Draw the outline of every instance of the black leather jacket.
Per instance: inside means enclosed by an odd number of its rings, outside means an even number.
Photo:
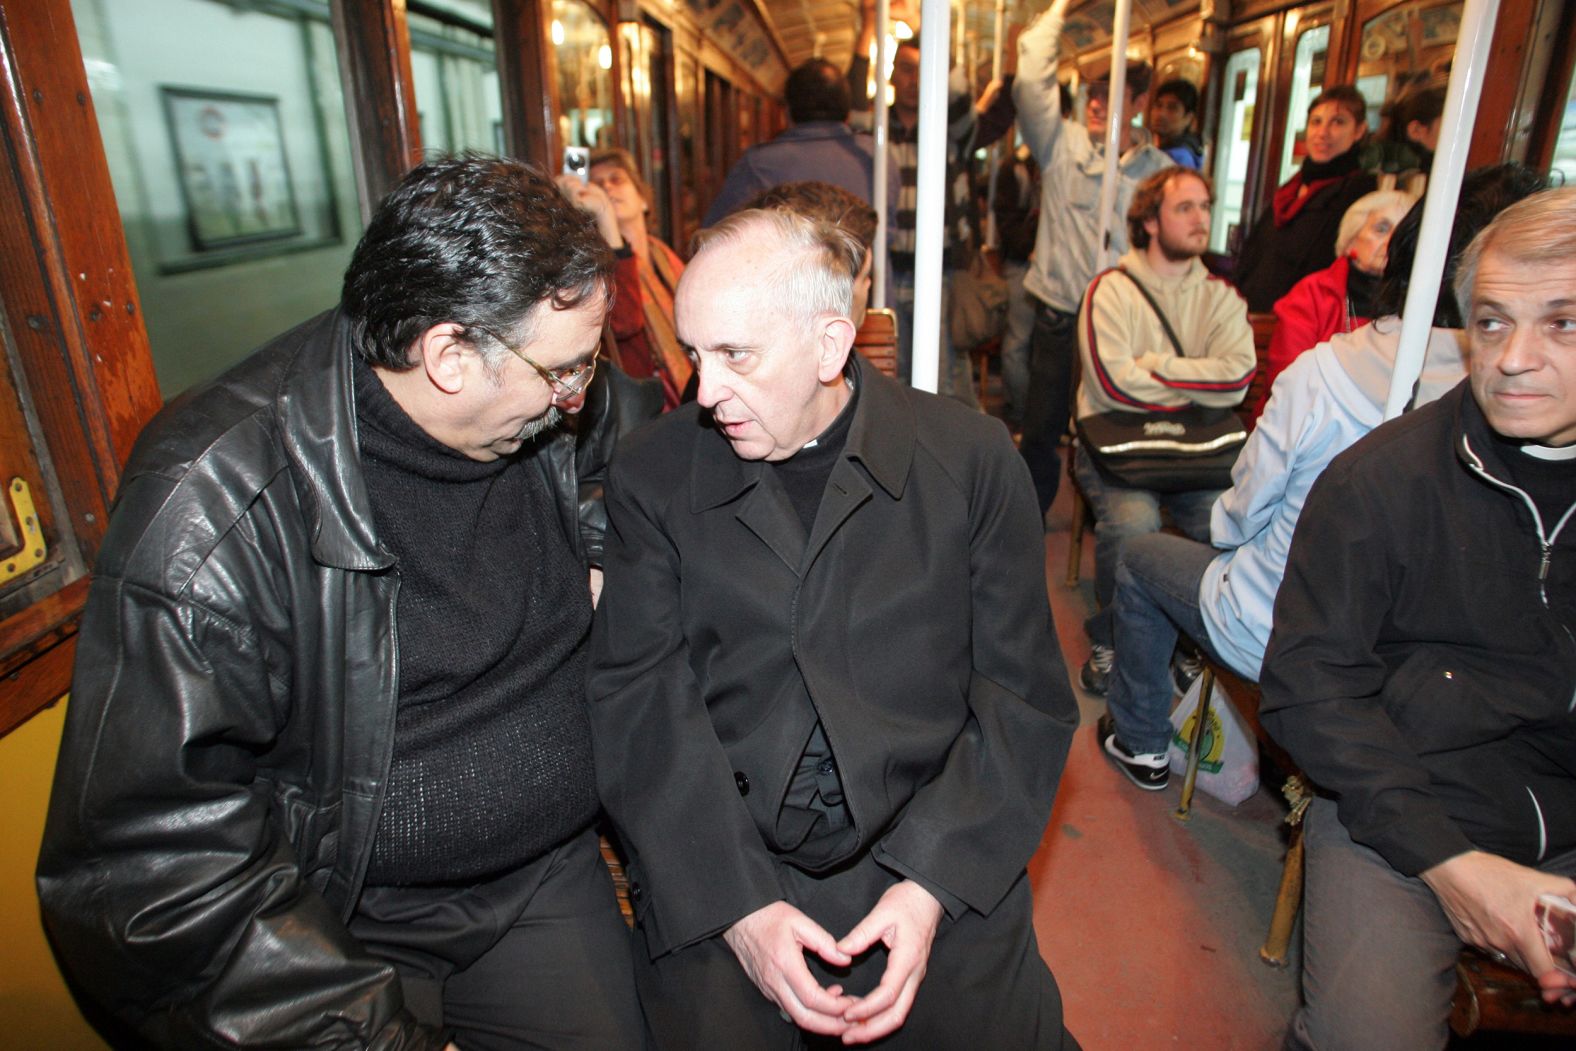
[[[367,955],[344,927],[362,885],[390,765],[398,679],[395,614],[400,567],[378,542],[357,451],[348,323],[334,310],[285,334],[210,384],[168,406],[143,432],[128,464],[83,618],[67,721],[38,871],[44,918],[64,965],[85,990],[162,1047],[401,1048],[440,1047],[438,1034],[415,1023],[391,966]],[[579,420],[579,433],[547,438],[532,457],[556,488],[565,530],[583,557],[601,562],[600,488],[607,436],[617,416],[600,401],[608,377],[598,374],[596,407]]]

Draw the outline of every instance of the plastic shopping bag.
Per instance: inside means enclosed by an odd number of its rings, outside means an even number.
[[[1212,692],[1208,721],[1202,740],[1197,782],[1197,788],[1234,807],[1253,794],[1259,786],[1258,748],[1252,732],[1225,692],[1216,684]],[[1169,768],[1178,778],[1184,774],[1195,722],[1202,679],[1202,675],[1194,680],[1187,693],[1170,716],[1174,734],[1169,749]]]

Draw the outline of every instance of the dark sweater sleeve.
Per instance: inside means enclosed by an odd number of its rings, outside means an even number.
[[[1410,877],[1474,847],[1432,791],[1430,775],[1386,709],[1382,697],[1389,671],[1377,645],[1391,619],[1399,570],[1393,563],[1398,524],[1382,490],[1393,463],[1376,473],[1353,470],[1365,445],[1361,443],[1333,463],[1312,489],[1297,526],[1274,612],[1274,625],[1261,673],[1263,725],[1315,782],[1338,797],[1339,818],[1355,841],[1376,850],[1394,869]]]

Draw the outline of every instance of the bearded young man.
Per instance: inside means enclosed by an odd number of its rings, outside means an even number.
[[[1126,217],[1132,246],[1116,267],[1097,276],[1087,290],[1079,317],[1078,338],[1083,372],[1075,406],[1078,419],[1110,411],[1162,412],[1195,406],[1232,407],[1242,402],[1256,369],[1256,354],[1243,300],[1228,283],[1210,275],[1199,259],[1208,243],[1212,197],[1209,179],[1191,170],[1173,166],[1151,175],[1139,185]],[[1104,695],[1114,656],[1111,607],[1119,545],[1128,537],[1159,531],[1163,507],[1186,535],[1208,541],[1210,510],[1220,489],[1161,493],[1118,485],[1101,473],[1082,446],[1075,455],[1075,474],[1096,519],[1096,613],[1085,623],[1093,653],[1079,676],[1085,690]],[[1157,310],[1162,311],[1179,345],[1174,346]]]

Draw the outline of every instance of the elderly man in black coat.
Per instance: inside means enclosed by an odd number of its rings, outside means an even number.
[[[788,212],[741,212],[705,234],[677,292],[677,329],[698,363],[700,401],[633,434],[610,469],[606,590],[595,627],[589,692],[600,789],[629,855],[631,894],[650,959],[636,963],[642,999],[662,1047],[788,1048],[811,1034],[894,1047],[1070,1048],[1055,982],[1036,948],[1026,864],[1042,836],[1076,717],[1045,594],[1042,531],[1028,475],[999,422],[884,378],[850,351],[849,297],[861,250],[838,229]]]

